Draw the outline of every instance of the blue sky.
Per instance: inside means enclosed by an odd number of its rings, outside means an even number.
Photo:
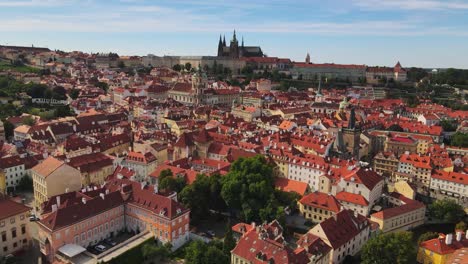
[[[246,45],[260,45],[269,56],[287,57],[302,62],[309,51],[312,62],[327,62],[393,66],[398,59],[404,66],[468,68],[468,0],[300,0],[241,0],[233,1],[209,0],[0,0],[0,44],[46,46],[52,49],[70,50],[81,50],[87,52],[110,51],[125,55],[145,55],[149,53],[160,55],[215,55],[220,32],[226,35],[227,40],[231,39],[233,29],[237,30],[239,38],[244,37]]]

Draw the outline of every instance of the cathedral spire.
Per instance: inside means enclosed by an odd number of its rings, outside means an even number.
[[[242,47],[244,47],[244,39],[242,35]]]
[[[233,39],[233,41],[236,42],[237,41],[236,36],[236,32],[234,28]]]

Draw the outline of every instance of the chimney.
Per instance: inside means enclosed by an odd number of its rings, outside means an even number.
[[[447,234],[445,240],[446,245],[451,245],[452,243],[453,234]]]
[[[105,194],[104,193],[100,193],[100,197],[104,200],[105,198]]]
[[[109,194],[109,190],[107,189],[106,188],[105,194],[108,195]]]
[[[60,202],[60,196],[58,196],[56,197],[57,207],[60,207],[61,203]]]
[[[56,212],[57,210],[57,204],[53,204],[52,207],[52,212]]]
[[[461,241],[462,237],[462,232],[461,231],[457,231],[456,234],[456,239],[459,243]]]
[[[85,204],[86,204],[86,198],[83,197],[82,199],[82,203]]]

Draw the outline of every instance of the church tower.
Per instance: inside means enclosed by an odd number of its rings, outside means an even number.
[[[356,121],[356,116],[354,106],[351,110],[347,128],[342,128],[343,138],[344,145],[345,145],[347,150],[355,159],[359,160],[360,141],[361,129],[357,126]]]
[[[220,34],[218,46],[218,55],[216,56],[220,57],[223,56],[223,47],[224,49],[223,43],[221,38],[221,34]]]
[[[308,52],[305,59],[305,62],[308,64],[310,64],[310,55]]]
[[[229,49],[230,49],[230,57],[233,58],[239,58],[239,48],[238,41],[237,39],[235,30],[234,29],[233,38],[231,41]]]
[[[206,87],[206,77],[202,71],[201,66],[200,64],[197,72],[192,75],[192,89],[194,93],[193,103],[197,105],[203,103],[203,97],[204,91]]]

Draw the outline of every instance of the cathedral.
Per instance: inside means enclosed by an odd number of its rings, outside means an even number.
[[[218,46],[218,50],[217,57],[225,57],[229,58],[236,59],[244,57],[263,57],[264,55],[260,47],[256,46],[244,46],[244,42],[243,37],[240,47],[237,39],[235,30],[234,29],[233,37],[231,41],[229,46],[227,46],[225,36],[222,40],[221,35],[220,36]]]

